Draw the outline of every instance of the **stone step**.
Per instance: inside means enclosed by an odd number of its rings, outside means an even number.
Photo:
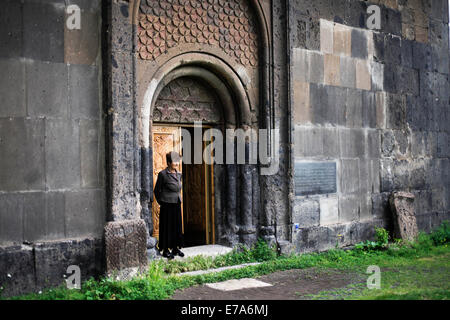
[[[195,247],[183,248],[182,251],[185,255],[186,256],[182,258],[180,257],[176,257],[175,260],[182,260],[198,256],[211,257],[213,257],[226,254],[232,252],[232,248],[219,245],[206,245],[204,246],[199,246]]]
[[[203,270],[197,271],[187,272],[176,274],[174,275],[179,276],[194,276],[205,275],[209,274],[222,272],[228,270],[241,269],[250,266],[254,266],[262,264],[260,263],[246,263],[248,264],[244,264],[233,266],[224,267],[213,269]]]

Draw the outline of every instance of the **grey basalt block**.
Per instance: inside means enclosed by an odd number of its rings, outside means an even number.
[[[355,193],[360,191],[360,170],[359,159],[346,159],[341,161],[340,170],[340,174],[338,175],[340,183],[340,193],[345,194],[350,194]]]
[[[0,117],[26,117],[25,92],[25,64],[18,59],[0,59],[0,70],[2,70],[2,77],[0,77],[0,96],[2,97],[1,106],[1,112]]]
[[[65,4],[64,0],[48,2],[40,2],[29,0],[25,0],[23,7],[24,57],[37,60],[55,62],[64,62],[64,35],[65,13]]]
[[[408,40],[404,38],[401,42],[401,56],[402,66],[411,68],[413,65],[413,41]]]
[[[352,88],[356,87],[356,60],[350,57],[341,57],[340,60],[340,81],[342,86],[345,87]]]
[[[28,115],[32,117],[45,117],[58,118],[67,117],[68,113],[68,81],[67,66],[62,63],[54,63],[35,61],[28,61],[26,67],[26,81],[27,93]]]
[[[319,203],[317,200],[309,199],[296,199],[294,205],[292,221],[294,224],[297,223],[299,224],[301,228],[314,226],[318,226],[320,222],[320,214]]]
[[[312,120],[313,124],[336,124],[336,109],[334,105],[329,101],[329,91],[332,96],[333,87],[320,84],[318,85],[311,83],[310,86],[310,102],[312,114]]]
[[[80,120],[80,155],[81,185],[83,188],[90,187],[101,187],[103,184],[103,162],[101,150],[103,146],[100,144],[101,140],[100,136],[103,132],[101,122],[96,120]]]
[[[86,189],[86,190],[66,192],[65,197],[66,232],[68,237],[79,237],[83,236],[94,237],[100,237],[102,233],[106,218],[106,211],[105,207],[106,203],[105,194],[104,190],[92,189]]]
[[[418,42],[413,42],[413,67],[417,69],[429,71],[431,70],[431,47],[430,45]]]
[[[386,113],[387,123],[387,129],[404,129],[406,122],[406,100],[403,96],[390,94],[391,95],[387,95]]]
[[[365,127],[372,128],[376,128],[377,124],[377,115],[376,104],[375,93],[368,91],[363,91],[362,94],[362,126]]]
[[[58,242],[39,243],[35,245],[35,257],[36,287],[39,289],[47,288],[66,284],[67,272],[68,267],[73,265],[80,268],[81,276],[81,282],[87,281],[89,277],[101,275],[103,260],[102,251],[102,241],[98,239],[89,238],[81,240],[66,240]]]
[[[23,199],[23,195],[15,193],[4,193],[0,195],[0,247],[5,245],[9,243],[23,243],[23,205],[24,207]]]
[[[346,126],[350,128],[361,128],[363,123],[363,116],[362,91],[357,89],[348,89],[347,101],[346,110]]]
[[[355,29],[353,29],[351,35],[351,49],[352,57],[358,58],[361,59],[367,59],[368,53],[368,47],[366,32],[361,30]]]
[[[363,157],[365,154],[365,149],[364,142],[365,144],[364,131],[361,129],[339,129],[340,156],[343,158],[354,158]]]
[[[338,158],[339,156],[339,130],[336,128],[323,128],[322,130],[323,146],[323,157]]]
[[[33,248],[31,246],[19,245],[18,246],[2,247],[0,245],[0,285],[3,289],[0,292],[1,297],[7,297],[16,296],[35,289],[35,269]]]
[[[99,106],[100,102],[99,93],[99,83],[98,70],[96,66],[74,65],[70,65],[68,69],[69,75],[69,101],[71,117],[74,119],[99,119],[101,111]]]
[[[23,53],[23,28],[22,5],[21,1],[13,0],[2,0],[2,10],[0,10],[0,57],[8,58],[15,57],[21,57]]]
[[[0,120],[0,155],[0,190],[4,191],[27,190],[42,190],[45,184],[44,155],[44,139],[45,131],[44,120],[38,119],[12,118],[14,119],[5,118]]]
[[[46,174],[46,180],[47,186],[50,190],[55,189],[67,189],[80,187],[80,146],[79,133],[79,123],[71,120],[62,120],[46,119],[46,137],[45,146],[46,156],[45,160]]]
[[[55,192],[31,192],[23,194],[23,233],[24,241],[32,243],[39,241],[49,241],[65,238],[65,208],[64,206],[65,202],[64,193]]]
[[[359,220],[360,206],[360,199],[358,195],[351,195],[349,196],[343,196],[339,198],[339,222],[341,223],[345,223],[357,221]]]

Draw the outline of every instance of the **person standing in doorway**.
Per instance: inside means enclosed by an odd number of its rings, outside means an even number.
[[[177,171],[176,167],[178,166],[180,157],[178,153],[174,152],[170,152],[166,154],[167,168],[159,172],[154,192],[156,200],[160,206],[159,233],[159,242],[158,246],[160,251],[163,251],[162,255],[170,260],[177,256],[184,257],[184,253],[180,250],[183,246],[184,239],[183,238],[182,228],[181,205],[182,175]]]

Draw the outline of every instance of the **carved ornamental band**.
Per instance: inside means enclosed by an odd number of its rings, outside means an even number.
[[[138,53],[140,58],[146,60],[154,60],[169,49],[181,44],[195,43],[220,48],[227,54],[234,58],[236,62],[248,67],[256,67],[258,63],[258,40],[256,22],[251,8],[245,0],[146,0],[141,3],[138,30]]]

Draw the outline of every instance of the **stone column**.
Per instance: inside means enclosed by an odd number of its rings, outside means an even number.
[[[109,155],[108,160],[109,170],[110,204],[109,221],[105,227],[106,261],[107,274],[111,274],[120,271],[120,274],[129,274],[129,269],[134,271],[144,268],[147,264],[146,244],[147,240],[147,232],[145,222],[140,217],[138,206],[136,184],[136,166],[136,152],[137,148],[135,131],[136,119],[136,111],[134,86],[135,76],[135,48],[133,35],[135,31],[132,22],[132,11],[128,1],[107,1],[106,17],[108,26],[107,35],[108,54],[104,57],[107,68],[105,83],[107,96],[106,101],[108,113],[109,141]]]

